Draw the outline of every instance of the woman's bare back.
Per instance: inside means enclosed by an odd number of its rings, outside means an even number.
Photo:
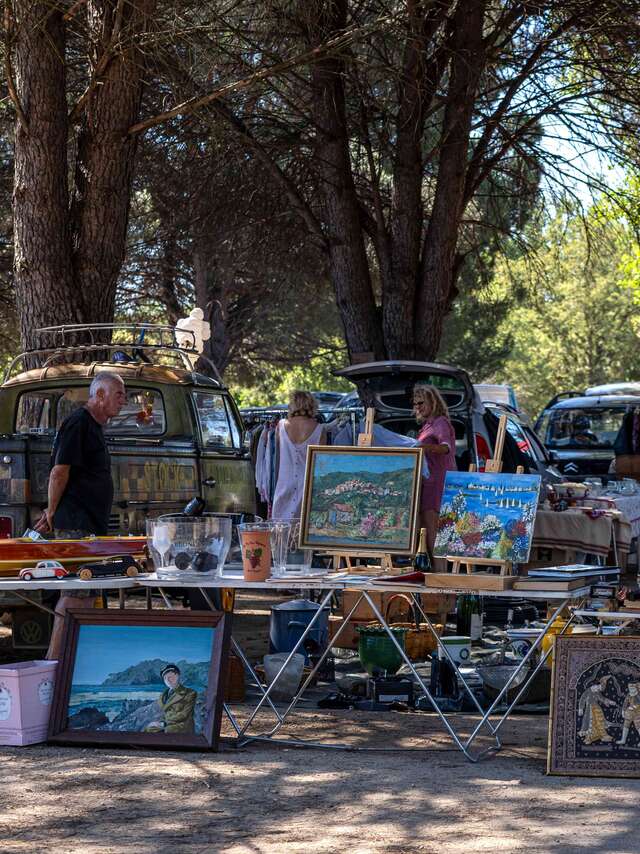
[[[284,420],[283,425],[291,442],[295,444],[302,444],[307,440],[318,426],[318,420],[304,416],[292,416],[294,417]]]

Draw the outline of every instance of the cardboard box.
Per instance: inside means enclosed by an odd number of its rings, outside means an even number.
[[[358,650],[359,634],[357,631],[357,626],[365,626],[372,621],[367,619],[364,620],[350,620],[341,633],[335,645],[339,648]],[[343,617],[336,615],[329,616],[329,646],[334,646],[333,640],[338,630],[342,625],[344,621]]]
[[[620,455],[616,457],[615,463],[616,475],[640,479],[640,455]]]
[[[46,741],[57,666],[57,661],[35,661],[21,662],[0,667],[0,745],[26,745]]]
[[[229,654],[228,663],[224,685],[224,701],[227,703],[242,703],[245,699],[245,679],[244,666],[239,658],[233,654]]]
[[[425,580],[427,587],[447,589],[466,590],[478,590],[501,591],[512,589],[517,576],[504,576],[496,575],[485,572],[469,573],[426,573]]]

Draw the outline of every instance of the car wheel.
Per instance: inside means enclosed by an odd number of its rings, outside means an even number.
[[[92,571],[88,568],[84,568],[80,570],[79,574],[79,578],[86,581],[91,579],[93,575]]]
[[[126,571],[126,576],[131,577],[136,577],[138,574],[138,569],[134,566],[129,566]]]
[[[23,580],[31,580],[33,579],[33,575],[30,573],[26,573],[21,576]]]

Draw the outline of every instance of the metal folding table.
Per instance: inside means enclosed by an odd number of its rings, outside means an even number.
[[[112,577],[94,578],[86,581],[73,577],[69,577],[62,579],[54,579],[50,578],[42,579],[35,578],[29,581],[18,579],[0,579],[0,592],[11,592],[19,598],[31,605],[50,614],[54,614],[54,610],[27,595],[38,590],[65,592],[94,589],[101,591],[116,590],[121,592],[120,603],[123,607],[123,595],[125,590],[135,588],[138,584],[138,580],[145,576],[138,577]]]
[[[556,606],[541,632],[488,709],[484,710],[464,678],[460,675],[463,686],[476,710],[476,723],[470,735],[464,739],[455,729],[451,717],[441,710],[422,677],[397,640],[371,594],[383,592],[406,593],[412,595],[421,618],[428,626],[443,656],[453,665],[451,656],[422,607],[416,594],[431,592],[446,593],[470,592],[487,597],[522,598],[521,591],[458,590],[454,588],[436,591],[423,585],[405,584],[364,577],[360,580],[319,577],[272,579],[262,582],[247,582],[241,576],[224,573],[223,577],[207,580],[191,576],[170,580],[151,575],[139,579],[139,585],[158,590],[168,608],[173,607],[164,590],[189,586],[198,588],[209,603],[208,590],[226,588],[235,590],[246,589],[294,590],[311,588],[322,591],[318,609],[271,684],[264,688],[238,643],[232,639],[233,646],[260,692],[260,698],[244,723],[240,724],[226,704],[225,710],[237,734],[237,745],[262,739],[283,741],[275,738],[330,652],[330,646],[325,650],[284,711],[279,711],[272,702],[270,695],[294,654],[299,650],[335,591],[349,590],[360,594],[334,635],[332,645],[337,646],[337,640],[360,603],[367,603],[395,646],[454,743],[472,763],[501,748],[499,732],[511,712],[551,653],[551,649],[541,654],[535,665],[529,669],[534,656],[555,620],[568,605],[585,599],[589,592],[588,586],[568,592],[546,591],[530,591],[526,598],[553,602]],[[269,731],[250,734],[250,729],[258,713],[266,703],[277,719]],[[514,699],[495,721],[492,717],[513,683],[520,686]],[[474,742],[484,730],[495,742],[488,748],[473,752]],[[345,749],[344,745],[297,740],[285,742],[290,744],[339,748]],[[575,610],[560,633],[565,632],[573,619]],[[522,682],[517,681],[524,669],[529,671]]]

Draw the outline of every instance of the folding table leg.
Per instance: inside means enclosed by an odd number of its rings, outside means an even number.
[[[445,714],[441,711],[422,678],[407,655],[404,649],[400,646],[391,629],[377,607],[375,603],[366,591],[363,591],[364,598],[368,603],[379,621],[385,630],[401,656],[411,671],[430,702],[435,712],[442,722],[445,728],[456,745],[469,761],[475,762],[477,761],[469,752],[466,744],[463,743],[449,722]],[[497,745],[495,749],[499,749],[500,745],[499,741],[495,735]],[[483,720],[477,729],[486,724]]]
[[[291,660],[293,656],[302,645],[304,640],[320,617],[324,609],[330,600],[333,590],[329,590],[322,600],[320,606],[316,611],[313,617],[292,650],[288,655],[271,684],[267,688],[263,696],[253,710],[242,728],[242,735],[245,734],[265,701],[269,699],[271,692],[277,684],[279,679]],[[282,724],[286,715],[285,714],[270,734],[274,733]]]
[[[502,699],[507,693],[510,686],[526,666],[535,652],[541,644],[543,639],[548,633],[552,625],[563,610],[573,600],[569,596],[559,605],[548,620],[542,632],[525,655],[520,664],[511,675],[490,706],[485,712],[482,719],[470,735],[465,744],[466,748],[470,748],[481,728],[488,720]],[[545,654],[542,662],[525,680],[517,697],[497,723],[496,730],[500,728],[507,718],[518,699],[529,685],[533,677],[549,654],[550,650]],[[572,615],[560,634],[564,633],[573,619]],[[488,751],[480,751],[476,759],[482,758]]]
[[[245,669],[249,674],[252,680],[264,696],[266,692],[252,666],[237,641],[232,636],[231,643],[234,651],[241,661]],[[198,589],[209,606],[213,610],[217,610],[211,598],[208,594],[205,588],[199,587]],[[236,720],[225,704],[225,711],[239,736],[241,733],[241,725],[237,724]],[[268,704],[278,720],[281,721],[281,716],[278,710],[273,703],[270,698],[267,698]],[[236,600],[232,598],[231,602],[232,608]]]
[[[455,662],[446,646],[432,624],[428,616],[423,609],[421,602],[416,601],[415,604],[420,616],[427,624],[436,641],[438,649],[441,650],[444,656],[456,672],[458,678],[462,683],[465,690],[481,716],[484,716],[484,710],[464,677],[459,671]],[[497,728],[494,728],[491,722],[487,720],[487,726],[493,736],[497,736]]]
[[[268,732],[247,736],[243,742],[243,744],[253,740],[270,740],[277,733],[304,693],[306,689],[330,652],[332,646],[328,645],[302,685],[298,690],[288,706],[282,714],[280,722]],[[333,638],[333,645],[348,625],[351,617],[365,597],[361,593],[357,600],[338,628]],[[352,749],[339,745],[324,745],[320,743],[299,740],[284,742],[283,743],[299,744],[303,743],[308,746],[327,747],[338,749]],[[303,642],[308,630],[307,629],[299,641]]]

